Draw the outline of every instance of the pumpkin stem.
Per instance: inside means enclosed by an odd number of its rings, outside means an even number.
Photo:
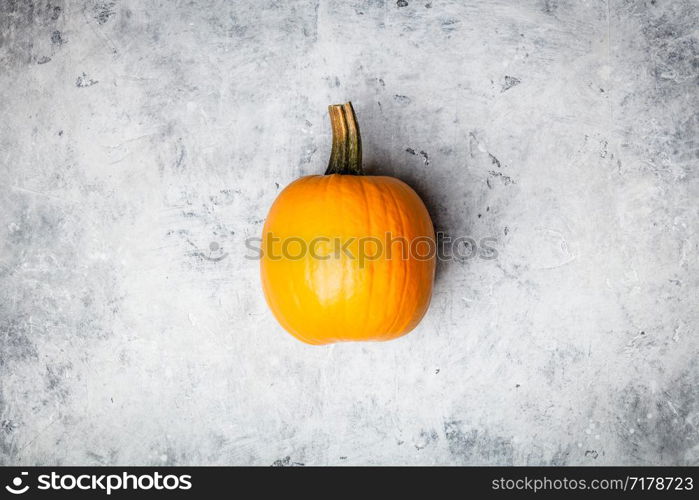
[[[357,120],[351,102],[340,105],[329,105],[329,111],[333,137],[331,153],[329,163],[325,174],[363,175],[361,139]]]

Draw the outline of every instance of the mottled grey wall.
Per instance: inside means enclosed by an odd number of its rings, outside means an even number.
[[[699,464],[699,96],[699,4],[696,0],[602,1],[164,1],[1,0],[0,19],[0,464]],[[298,176],[323,172],[329,149],[327,104],[353,100],[365,139],[365,160],[370,172],[402,177],[424,196],[437,227],[452,236],[495,237],[497,259],[460,259],[440,264],[432,307],[417,331],[395,342],[308,347],[283,332],[267,310],[259,285],[257,262],[246,260],[245,238],[260,234],[266,211],[281,188]]]

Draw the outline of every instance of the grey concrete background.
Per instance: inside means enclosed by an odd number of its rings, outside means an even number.
[[[698,1],[604,1],[152,1],[1,0],[0,15],[0,464],[699,464],[699,318]],[[463,259],[440,264],[432,307],[419,328],[405,338],[385,344],[303,345],[282,331],[263,302],[257,262],[246,260],[245,238],[259,235],[267,210],[280,189],[295,178],[325,170],[330,136],[326,105],[353,100],[365,140],[365,161],[370,172],[397,176],[411,184],[425,198],[437,228],[453,236],[496,237],[497,259]]]

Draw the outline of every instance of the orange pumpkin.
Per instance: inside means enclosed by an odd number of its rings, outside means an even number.
[[[432,223],[427,210],[420,198],[407,184],[393,177],[363,175],[361,160],[361,138],[351,103],[329,106],[333,135],[331,158],[325,175],[313,175],[298,179],[283,190],[272,205],[263,229],[261,276],[266,299],[277,320],[290,333],[308,344],[323,344],[341,341],[385,341],[404,335],[417,325],[427,310],[431,298],[435,268],[435,237]]]

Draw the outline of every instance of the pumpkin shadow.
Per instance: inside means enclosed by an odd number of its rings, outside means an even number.
[[[414,170],[406,168],[406,163],[399,164],[389,161],[374,161],[368,160],[364,166],[367,175],[384,175],[398,178],[410,186],[420,197],[424,203],[432,220],[436,236],[437,252],[437,258],[435,274],[435,284],[439,283],[449,267],[450,255],[444,257],[442,235],[448,234],[449,220],[449,212],[445,202],[443,190],[440,190],[436,182],[430,182],[430,176],[418,175]],[[388,158],[389,154],[383,157]]]

